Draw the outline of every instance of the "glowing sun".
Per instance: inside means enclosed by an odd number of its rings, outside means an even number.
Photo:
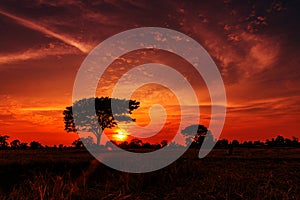
[[[113,135],[113,139],[114,138],[118,141],[123,141],[127,139],[127,132],[123,130],[119,129],[117,131],[116,129],[116,134]]]

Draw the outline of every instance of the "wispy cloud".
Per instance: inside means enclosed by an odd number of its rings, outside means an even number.
[[[64,107],[29,107],[27,108],[22,108],[19,110],[26,111],[59,111],[64,110]]]
[[[53,48],[33,49],[30,49],[25,51],[12,53],[8,54],[0,54],[0,64],[7,64],[24,61],[31,59],[40,59],[49,56],[60,56],[68,54],[76,54],[76,50],[62,47],[60,46],[54,46],[51,42],[50,46],[53,46]]]
[[[14,20],[18,23],[22,25],[31,29],[35,30],[53,37],[63,42],[76,48],[82,52],[84,53],[88,53],[91,49],[92,48],[85,44],[83,44],[81,43],[68,36],[57,33],[52,31],[47,28],[29,20],[22,18],[12,14],[0,9],[0,14],[1,14],[9,18]]]

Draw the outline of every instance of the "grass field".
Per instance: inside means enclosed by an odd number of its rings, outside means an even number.
[[[168,167],[154,172],[142,174],[131,174],[117,171],[97,162],[86,150],[64,149],[20,150],[0,150],[0,199],[54,199],[162,199],[288,199],[300,199],[300,148],[235,148],[232,156],[227,155],[226,149],[216,149],[203,159],[197,159],[197,150],[189,150],[179,159]]]

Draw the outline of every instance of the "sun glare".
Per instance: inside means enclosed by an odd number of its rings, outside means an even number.
[[[127,136],[127,135],[126,131],[119,129],[115,132],[117,133],[112,136],[118,141],[122,141],[126,140]]]

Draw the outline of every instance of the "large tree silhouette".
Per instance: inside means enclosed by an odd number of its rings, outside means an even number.
[[[130,115],[133,111],[139,107],[140,103],[134,100],[130,100],[120,99],[106,97],[86,98],[78,101],[73,104],[74,107],[76,107],[76,116],[73,117],[72,106],[68,106],[63,112],[64,117],[65,129],[68,132],[77,132],[76,128],[82,131],[91,132],[94,134],[97,140],[97,145],[101,144],[100,143],[100,139],[104,129],[108,128],[112,128],[116,126],[118,121],[124,121],[126,122],[135,121],[135,119],[131,118]],[[88,111],[91,106],[95,106],[95,116]],[[111,105],[112,101],[114,106],[113,112]],[[76,118],[74,123],[74,117]],[[76,127],[75,126],[75,121],[76,123]]]
[[[182,134],[188,137],[186,139],[187,144],[188,144],[192,143],[191,147],[197,146],[195,147],[201,146],[201,145],[206,137],[213,140],[212,134],[211,133],[204,125],[198,124],[193,124],[195,125],[191,125],[182,130]]]

